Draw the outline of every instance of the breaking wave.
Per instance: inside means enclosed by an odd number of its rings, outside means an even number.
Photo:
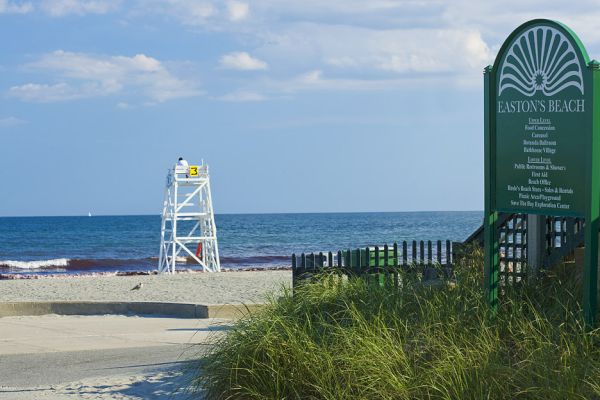
[[[61,258],[59,259],[54,259],[34,261],[27,261],[5,260],[0,260],[0,268],[28,269],[60,268],[63,268],[69,265],[70,260],[65,258]]]
[[[88,271],[108,271],[129,270],[127,271],[140,270],[147,271],[157,268],[158,257],[149,257],[140,259],[74,259],[62,258],[42,260],[31,260],[27,261],[17,260],[0,260],[0,270],[22,271],[35,270]],[[233,268],[259,266],[279,266],[290,263],[290,256],[248,256],[246,257],[221,257],[221,266],[229,268]],[[185,257],[178,256],[176,262],[180,265],[185,265],[187,260]]]
[[[40,270],[47,269],[78,270],[97,269],[105,269],[109,270],[127,266],[148,266],[154,264],[150,259],[133,260],[111,259],[73,259],[62,258],[58,259],[38,260],[28,261],[6,260],[0,260],[0,269],[10,269],[29,270],[36,269]]]

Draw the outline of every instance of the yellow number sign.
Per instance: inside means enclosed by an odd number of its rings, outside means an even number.
[[[189,167],[189,175],[192,176],[198,176],[198,173],[199,167],[195,165],[193,165]]]

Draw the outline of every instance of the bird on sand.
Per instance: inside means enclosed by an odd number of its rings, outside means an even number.
[[[143,287],[143,283],[140,283],[138,284],[131,289],[132,290],[138,290],[142,288]]]

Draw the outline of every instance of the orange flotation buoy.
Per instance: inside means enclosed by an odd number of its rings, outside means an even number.
[[[196,257],[202,257],[202,242],[199,242],[196,250]]]

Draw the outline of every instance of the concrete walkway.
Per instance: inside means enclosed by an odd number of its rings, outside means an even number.
[[[0,377],[0,399],[72,399],[81,398],[114,399],[188,398],[189,394],[177,390],[189,383],[193,373],[193,364],[185,366],[187,361],[198,359],[211,339],[225,331],[231,321],[218,319],[189,319],[116,316],[68,316],[47,315],[43,316],[21,316],[0,318]]]
[[[151,318],[132,316],[68,316],[46,315],[44,316],[24,316],[0,318],[0,355],[70,351],[160,346],[164,345],[205,343],[210,336],[226,329],[228,320],[214,319]]]

